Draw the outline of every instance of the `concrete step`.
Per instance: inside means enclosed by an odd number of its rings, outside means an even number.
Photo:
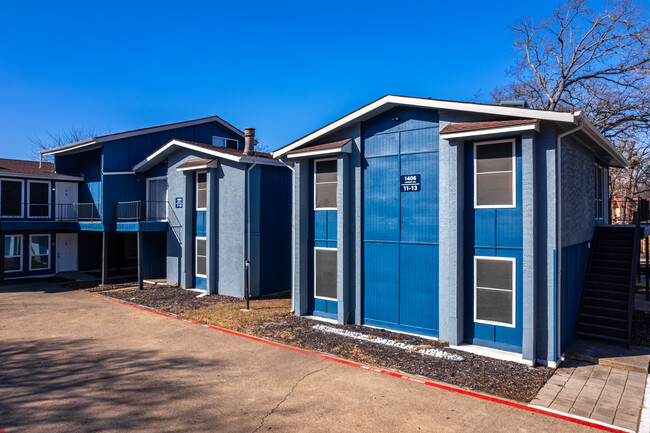
[[[650,348],[635,346],[631,346],[629,350],[623,345],[618,345],[606,344],[601,342],[588,340],[577,339],[564,354],[565,358],[593,363],[623,370],[631,371],[648,374],[650,362]]]

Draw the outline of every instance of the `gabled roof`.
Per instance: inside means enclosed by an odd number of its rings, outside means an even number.
[[[406,106],[445,110],[470,112],[522,119],[536,119],[563,123],[569,126],[583,124],[583,131],[611,156],[613,160],[624,166],[628,163],[614,147],[580,111],[574,113],[550,111],[500,105],[486,104],[413,97],[394,95],[386,95],[346,115],[311,133],[277,150],[272,153],[273,157],[279,158],[294,150],[307,145],[335,131],[339,130],[357,122],[363,121],[398,106]]]
[[[32,161],[0,158],[0,176],[21,177],[45,177],[62,178],[74,180],[82,180],[82,177],[59,174],[54,172],[54,164],[47,162],[40,163],[37,161]]]
[[[206,144],[174,139],[169,142],[148,156],[142,161],[133,167],[133,172],[142,172],[148,170],[152,167],[165,160],[167,156],[175,151],[179,148],[183,148],[196,151],[203,154],[236,162],[245,163],[254,163],[268,165],[285,166],[282,162],[275,160],[269,153],[256,152],[252,155],[244,155],[243,150],[214,146]]]
[[[219,117],[217,116],[213,116],[203,118],[138,129],[124,132],[100,136],[83,140],[73,143],[46,150],[40,152],[41,155],[72,153],[82,150],[90,150],[94,148],[100,147],[102,143],[140,135],[158,132],[201,124],[215,122],[219,123],[222,126],[243,139],[244,133]]]

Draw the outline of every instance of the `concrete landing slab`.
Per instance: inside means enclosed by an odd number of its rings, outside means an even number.
[[[67,280],[74,281],[84,281],[89,282],[102,280],[99,278],[84,272],[70,271],[63,272],[57,273],[57,276]]]
[[[580,361],[585,361],[590,363],[633,372],[647,374],[649,370],[650,360],[650,348],[635,346],[631,346],[629,350],[623,346],[611,345],[589,340],[577,340],[572,345],[565,353],[565,358]]]

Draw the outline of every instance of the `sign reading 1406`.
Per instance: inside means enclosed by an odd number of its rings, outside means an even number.
[[[416,174],[412,175],[400,175],[400,188],[401,192],[416,192],[420,191],[421,187],[420,180],[420,174]]]

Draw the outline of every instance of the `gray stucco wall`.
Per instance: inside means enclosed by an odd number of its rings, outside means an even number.
[[[594,154],[569,136],[563,140],[562,149],[562,246],[565,247],[591,240],[595,226],[594,201],[595,190],[594,173],[595,159]]]
[[[218,275],[218,294],[240,297],[244,297],[244,270],[246,239],[245,225],[246,217],[246,199],[245,190],[246,174],[245,165],[240,164],[221,159],[218,167],[219,237],[218,254],[219,258]]]

